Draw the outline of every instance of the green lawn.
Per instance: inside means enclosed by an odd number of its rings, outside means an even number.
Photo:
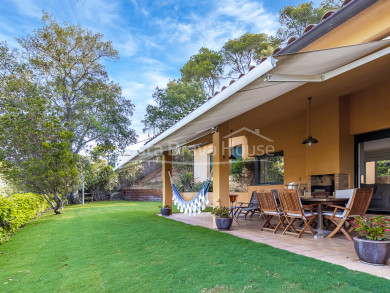
[[[23,228],[8,242],[0,246],[0,292],[210,292],[385,292],[389,292],[390,281],[369,275],[348,270],[342,267],[319,261],[208,229],[184,224],[154,215],[158,210],[158,203],[110,202],[100,202],[79,206],[68,206],[62,215],[47,214]]]

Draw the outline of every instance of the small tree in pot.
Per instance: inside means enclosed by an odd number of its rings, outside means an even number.
[[[390,257],[390,240],[386,236],[390,231],[390,219],[383,216],[379,216],[374,218],[366,218],[356,217],[352,223],[355,227],[355,231],[359,232],[361,236],[357,237],[354,237],[354,244],[355,250],[360,260],[364,262],[369,263],[376,265],[386,265]]]
[[[229,216],[230,213],[229,208],[225,207],[215,207],[211,212],[214,216],[215,214],[216,219],[215,219],[218,230],[229,230],[233,219],[230,217]]]
[[[160,206],[161,215],[164,216],[169,216],[171,213],[171,209],[169,205],[163,205],[165,206]]]

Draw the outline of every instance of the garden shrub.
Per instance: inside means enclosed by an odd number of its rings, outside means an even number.
[[[31,193],[27,193],[23,194],[15,194],[9,197],[0,197],[0,244],[8,240],[10,235],[11,235],[18,231],[19,228],[33,219],[38,215],[46,210],[50,207],[48,203],[42,195],[35,194]]]

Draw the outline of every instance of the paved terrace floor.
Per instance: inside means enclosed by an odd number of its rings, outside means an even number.
[[[293,235],[282,235],[282,229],[275,234],[269,231],[259,231],[262,220],[256,215],[251,218],[248,217],[246,221],[242,218],[238,219],[239,225],[234,221],[230,230],[223,232],[260,243],[263,243],[281,249],[338,265],[340,265],[352,270],[355,270],[390,279],[390,266],[377,266],[361,263],[358,258],[354,250],[353,241],[349,241],[342,235],[337,235],[333,238],[316,239],[310,234],[304,233],[303,237],[299,239]],[[192,225],[195,225],[213,229],[213,222],[211,213],[204,213],[194,216],[190,216],[183,214],[174,214],[168,218]]]

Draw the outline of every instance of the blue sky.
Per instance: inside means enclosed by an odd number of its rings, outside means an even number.
[[[119,52],[120,60],[106,64],[111,78],[122,86],[124,96],[130,99],[137,106],[131,123],[139,135],[139,140],[145,139],[146,135],[142,133],[143,126],[141,122],[145,114],[146,105],[153,102],[152,95],[156,87],[165,87],[168,81],[180,77],[180,67],[203,46],[218,51],[227,40],[241,36],[244,32],[274,34],[278,27],[278,11],[287,5],[297,5],[308,1],[290,0],[229,0],[221,1],[185,0],[179,1],[163,0],[157,1],[139,0],[0,0],[0,41],[7,41],[10,47],[18,46],[15,38],[24,36],[41,25],[42,9],[55,17],[57,21],[72,24],[80,23],[83,27],[104,34],[104,40],[111,40],[114,46]]]

